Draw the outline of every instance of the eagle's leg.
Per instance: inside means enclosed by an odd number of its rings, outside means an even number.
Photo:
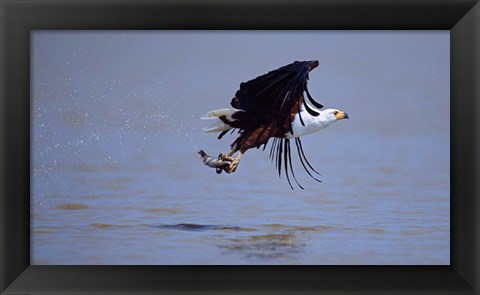
[[[229,153],[227,154],[229,155],[226,155],[222,153],[219,155],[219,159],[223,160],[224,161],[228,161],[233,162],[235,159],[232,157],[233,155],[236,151],[236,146],[233,146]]]
[[[242,156],[243,156],[243,153],[241,152],[239,152],[236,157],[231,163],[229,167],[226,168],[226,171],[229,173],[235,172]]]

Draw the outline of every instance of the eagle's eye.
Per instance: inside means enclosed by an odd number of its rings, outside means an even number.
[[[336,116],[338,113],[338,111],[334,111],[333,114]]]

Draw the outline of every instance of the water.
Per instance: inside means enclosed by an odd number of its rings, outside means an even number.
[[[403,41],[412,50],[402,52],[406,57],[391,60],[365,50],[372,63],[379,62],[368,76],[342,73],[341,67],[329,70],[328,57],[326,69],[319,68],[317,77],[312,72],[309,88],[314,97],[346,96],[329,102],[328,107],[337,107],[348,112],[351,117],[315,134],[306,136],[302,142],[309,161],[321,174],[321,184],[311,180],[302,169],[299,160],[293,155],[296,176],[305,188],[291,190],[284,176],[280,180],[268,156],[268,150],[248,150],[235,173],[217,175],[214,170],[203,165],[196,153],[201,148],[211,155],[228,151],[234,136],[226,136],[219,142],[214,135],[202,135],[203,121],[198,119],[208,110],[227,106],[239,83],[262,72],[244,73],[242,77],[226,77],[237,75],[229,63],[213,63],[200,59],[177,59],[174,65],[165,60],[151,67],[139,57],[141,52],[151,59],[152,42],[171,38],[179,42],[199,42],[200,54],[222,58],[206,49],[214,50],[213,39],[223,40],[223,51],[235,47],[235,39],[224,35],[177,36],[148,33],[142,38],[138,34],[45,33],[34,34],[32,134],[32,264],[149,264],[158,265],[181,264],[313,264],[318,265],[449,264],[450,216],[448,85],[434,67],[430,76],[424,73],[444,56],[448,76],[448,34],[428,33],[362,35],[358,33],[318,35],[318,40],[337,38],[336,46],[362,53],[357,44],[379,42],[385,52],[396,56],[397,51],[388,51]],[[266,45],[279,36],[246,34],[247,40],[262,39]],[[210,79],[196,74],[200,68],[223,73]],[[342,64],[345,55],[332,51],[324,52]],[[423,77],[422,83],[410,80],[406,73]],[[438,58],[432,58],[432,42],[439,51]],[[401,80],[410,87],[391,89]],[[237,71],[251,71],[246,64]],[[189,74],[180,71],[187,63]],[[358,60],[358,56],[351,54],[347,59]],[[412,69],[401,66],[407,60]],[[176,44],[168,46],[188,50]],[[343,89],[337,83],[352,86]]]
[[[247,153],[236,174],[218,176],[213,170],[204,166],[193,152],[187,153],[181,147],[189,141],[175,141],[175,145],[158,155],[154,145],[143,159],[133,158],[129,161],[115,164],[104,160],[104,151],[93,150],[83,156],[82,164],[67,163],[56,168],[59,179],[68,189],[59,188],[47,196],[36,199],[32,230],[35,264],[256,264],[417,264],[445,264],[449,255],[449,184],[441,181],[448,173],[447,162],[436,162],[438,155],[414,156],[416,150],[429,148],[433,143],[426,139],[389,139],[371,136],[371,143],[384,143],[382,147],[371,151],[364,149],[356,155],[348,155],[348,151],[362,135],[341,137],[342,145],[322,150],[321,154],[309,153],[311,160],[323,174],[321,184],[302,178],[306,190],[290,190],[285,180],[279,180],[266,152],[254,151]],[[334,150],[344,156],[333,159],[326,158]],[[391,152],[394,146],[401,152]],[[39,191],[48,190],[40,185]]]

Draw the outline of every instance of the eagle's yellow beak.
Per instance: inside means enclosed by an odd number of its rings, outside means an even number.
[[[345,112],[339,111],[341,112],[339,112],[336,114],[335,115],[336,118],[340,120],[341,119],[349,119],[349,117],[347,113]]]

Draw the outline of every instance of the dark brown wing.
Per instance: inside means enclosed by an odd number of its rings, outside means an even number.
[[[310,71],[319,65],[318,61],[296,61],[288,65],[279,68],[249,81],[240,84],[240,89],[236,92],[235,96],[231,101],[232,107],[246,111],[256,118],[259,122],[267,123],[273,120],[278,121],[278,126],[282,125],[291,113],[296,113],[299,111],[291,109],[300,106],[299,100],[303,99],[305,92],[309,100],[316,108],[321,109],[323,106],[312,98],[308,90],[307,85]],[[317,116],[318,112],[314,111],[305,104],[307,110],[312,116]]]

